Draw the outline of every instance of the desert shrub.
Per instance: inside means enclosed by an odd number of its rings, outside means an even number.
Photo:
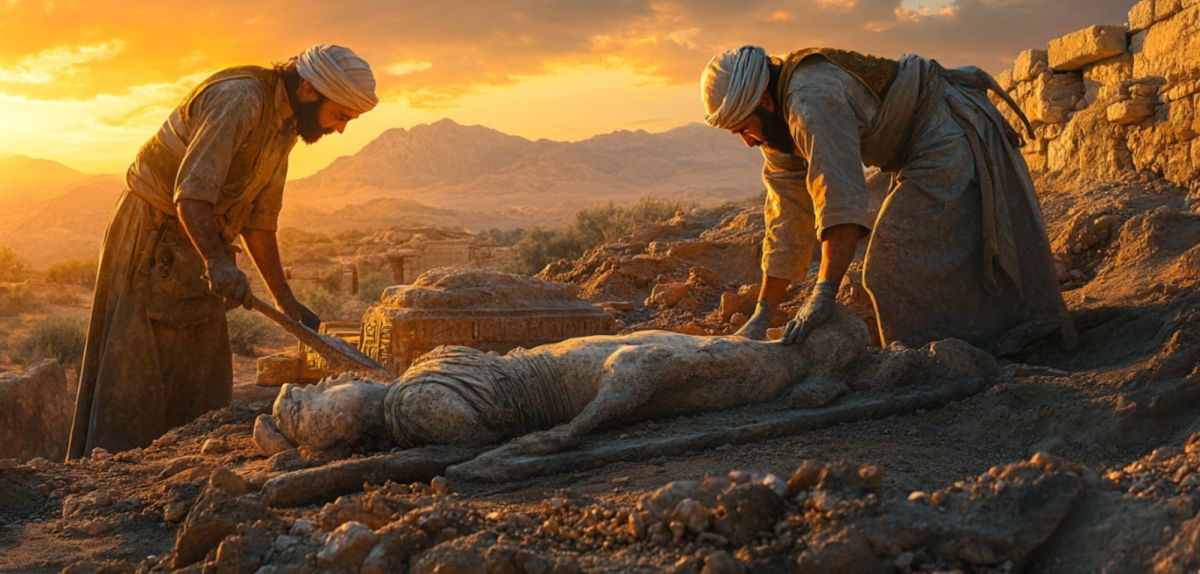
[[[515,254],[514,261],[515,271],[527,274],[536,274],[549,263],[560,258],[575,259],[588,250],[603,243],[613,241],[633,232],[639,225],[669,219],[681,210],[689,208],[693,205],[676,199],[661,199],[647,196],[639,199],[628,207],[618,206],[613,203],[587,208],[577,212],[571,223],[558,230],[534,229],[524,234],[514,247]]]
[[[48,282],[65,285],[79,285],[90,289],[94,287],[97,274],[97,262],[90,259],[75,259],[56,263],[47,268],[45,272],[45,277]]]
[[[29,278],[30,272],[30,267],[29,263],[17,255],[15,251],[8,247],[0,246],[0,282],[17,282],[24,281]]]
[[[56,359],[63,367],[78,369],[82,357],[86,335],[86,326],[82,320],[63,317],[50,317],[32,325],[28,332],[18,335],[10,342],[9,351],[13,360],[22,365],[27,366],[49,358]]]
[[[0,284],[0,316],[10,316],[25,312],[37,311],[41,306],[35,295],[29,287],[21,284],[9,285],[4,285]]]
[[[373,303],[378,301],[380,296],[387,287],[391,286],[393,282],[387,274],[380,272],[371,272],[360,278],[359,285],[358,297],[362,302]]]
[[[78,302],[76,295],[73,290],[61,289],[52,289],[45,296],[45,302],[56,305],[73,306]]]
[[[343,274],[343,270],[340,266],[328,269],[318,275],[316,282],[318,286],[332,294],[340,294]]]
[[[535,228],[527,233],[514,247],[514,264],[516,272],[531,275],[536,274],[549,263],[560,258],[574,259],[580,256],[585,250],[584,244],[576,235],[572,229],[550,230]]]
[[[234,353],[244,356],[257,356],[257,347],[267,342],[271,337],[275,326],[270,320],[254,312],[239,308],[227,312],[227,320],[231,347]]]

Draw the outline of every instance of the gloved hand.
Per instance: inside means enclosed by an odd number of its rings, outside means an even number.
[[[317,314],[294,298],[289,301],[284,301],[279,304],[280,309],[291,318],[298,321],[310,329],[317,330],[321,323],[321,320]]]
[[[833,313],[836,307],[836,296],[838,289],[838,281],[824,281],[815,285],[807,300],[795,316],[786,326],[781,342],[786,345],[801,343],[813,329],[828,319]]]
[[[740,336],[755,340],[761,340],[765,339],[767,330],[773,314],[772,306],[764,300],[759,300],[752,315],[733,335]]]
[[[207,268],[206,274],[210,290],[215,294],[228,300],[239,304],[248,309],[250,308],[250,285],[247,277],[233,262],[227,259],[215,259],[206,262]]]

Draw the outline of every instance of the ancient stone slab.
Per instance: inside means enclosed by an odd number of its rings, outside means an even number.
[[[1154,0],[1141,0],[1132,6],[1127,14],[1127,21],[1128,27],[1131,32],[1135,32],[1143,30],[1150,27],[1154,21]]]
[[[63,368],[55,360],[47,360],[27,369],[13,373],[0,374],[0,459],[13,458],[24,460],[40,457],[52,460],[61,460],[65,454],[75,398],[76,385],[69,381]]]
[[[298,349],[302,360],[300,364],[299,375],[300,382],[312,382],[336,374],[329,367],[326,360],[315,351],[302,343],[300,343]],[[330,335],[344,341],[353,348],[360,349],[361,331],[361,323],[353,321],[329,321],[321,324],[318,330],[320,334]]]
[[[1194,6],[1182,10],[1169,19],[1158,22],[1142,33],[1144,38],[1134,38],[1140,49],[1135,52],[1133,78],[1158,77],[1170,85],[1192,77],[1197,69],[1196,62],[1200,60],[1200,6]]]
[[[1154,101],[1143,99],[1130,99],[1116,102],[1110,105],[1106,109],[1107,118],[1110,122],[1121,125],[1135,123],[1140,121],[1153,114],[1154,110]]]
[[[1074,110],[1077,102],[1083,98],[1084,90],[1081,74],[1075,73],[1055,73],[1045,72],[1031,82],[1032,90],[1027,100],[1019,102],[1031,121],[1050,124],[1066,122],[1069,118],[1070,112]]]
[[[256,384],[263,386],[276,387],[284,384],[301,382],[301,362],[298,355],[291,352],[260,357],[256,361]]]
[[[441,345],[458,345],[502,353],[517,347],[530,347],[576,337],[613,333],[616,327],[611,315],[577,297],[577,289],[569,285],[546,282],[527,277],[482,270],[457,271],[435,270],[425,275],[411,286],[392,287],[385,291],[379,303],[369,308],[363,320],[361,351],[395,374],[402,373],[415,358]]]
[[[1171,17],[1181,10],[1182,6],[1181,0],[1154,0],[1153,7],[1153,21],[1157,23]]]
[[[1047,52],[1050,69],[1057,71],[1071,71],[1078,70],[1088,64],[1121,54],[1127,49],[1126,28],[1122,26],[1092,26],[1050,41]]]
[[[1046,50],[1040,50],[1033,49],[1022,51],[1015,60],[1012,72],[1012,78],[1014,82],[1024,82],[1032,79],[1044,72],[1048,66],[1048,58]]]
[[[1084,99],[1088,105],[1100,101],[1105,102],[1117,98],[1120,94],[1122,83],[1132,79],[1133,58],[1132,54],[1123,53],[1118,56],[1087,65],[1083,69]]]

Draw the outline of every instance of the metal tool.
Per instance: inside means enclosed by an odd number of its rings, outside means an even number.
[[[271,305],[251,294],[249,298],[251,308],[278,324],[325,359],[330,369],[336,372],[359,372],[383,382],[390,380],[393,376],[379,364],[339,338],[319,333],[288,316]]]

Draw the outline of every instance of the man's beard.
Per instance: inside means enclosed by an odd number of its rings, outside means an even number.
[[[300,103],[296,106],[295,113],[297,120],[297,133],[306,144],[311,144],[319,140],[322,136],[334,132],[332,128],[326,129],[321,126],[319,120],[319,111],[321,106],[326,100],[322,95],[318,100],[311,102]]]
[[[795,146],[788,123],[778,114],[766,110],[760,106],[754,112],[755,116],[759,118],[762,126],[762,132],[766,146],[778,152],[790,154],[794,152]]]

